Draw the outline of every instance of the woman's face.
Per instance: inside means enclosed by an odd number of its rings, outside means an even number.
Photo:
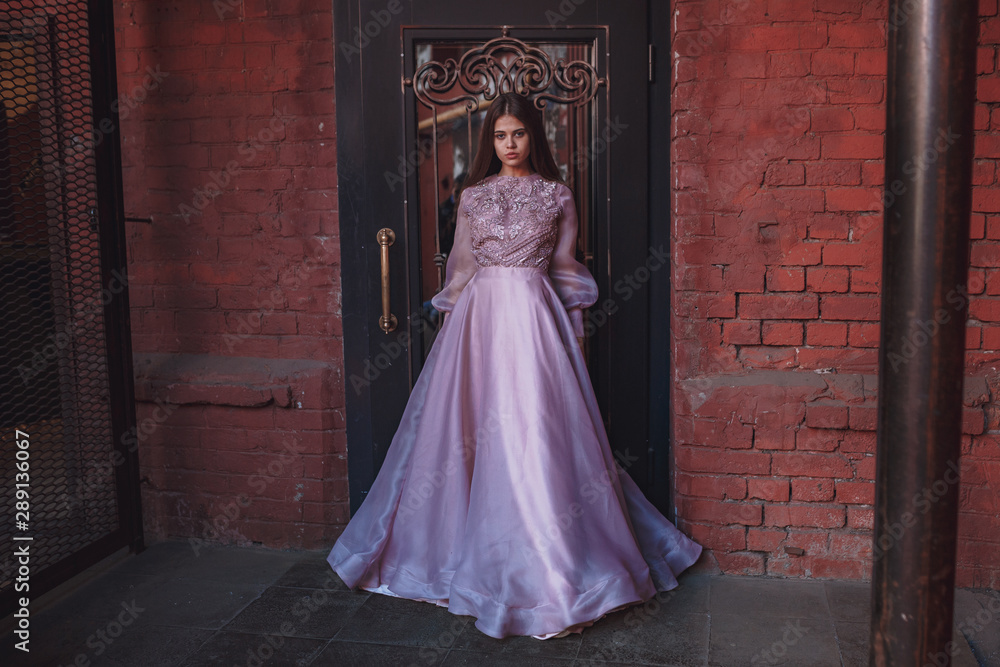
[[[494,127],[494,147],[499,160],[510,169],[518,170],[529,167],[530,141],[527,129],[522,122],[512,115],[503,115],[497,118]]]

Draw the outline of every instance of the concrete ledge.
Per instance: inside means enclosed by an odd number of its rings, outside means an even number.
[[[241,407],[262,407],[273,404],[282,407],[291,407],[295,396],[305,393],[305,387],[327,378],[334,369],[330,364],[311,360],[289,359],[273,359],[195,354],[143,354],[134,356],[135,392],[137,401],[187,405],[202,404]]]

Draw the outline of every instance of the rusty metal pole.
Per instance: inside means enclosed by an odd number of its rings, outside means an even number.
[[[873,584],[870,665],[879,666],[949,665],[951,658],[957,508],[967,294],[968,251],[977,39],[977,3],[966,0],[889,0],[885,203],[883,260]]]

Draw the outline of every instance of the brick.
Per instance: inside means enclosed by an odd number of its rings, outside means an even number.
[[[846,133],[842,134],[828,133],[823,135],[821,140],[823,160],[853,159],[858,160],[880,160],[884,158],[883,148],[884,144],[884,137],[879,134],[866,135],[855,133]]]
[[[862,173],[861,162],[844,160],[827,160],[829,161],[811,162],[806,163],[806,184],[828,186],[834,185],[851,186],[860,186],[862,182]]]
[[[810,404],[806,406],[805,419],[806,426],[811,428],[828,429],[840,429],[847,428],[848,424],[848,407],[843,405]]]
[[[747,529],[745,540],[745,548],[750,551],[759,551],[767,553],[772,553],[778,550],[787,536],[787,532],[779,529],[751,527]]]
[[[677,277],[676,284],[678,290],[693,290],[701,292],[719,292],[722,288],[722,267],[716,266],[682,266],[677,269]]]
[[[733,552],[729,553],[713,552],[721,570],[725,574],[745,576],[758,576],[765,574],[765,555],[758,552]]]
[[[801,477],[853,478],[853,472],[849,463],[843,456],[832,454],[791,452],[793,453],[775,452],[772,456],[772,474]]]
[[[849,273],[848,269],[837,267],[816,266],[807,268],[806,281],[806,286],[811,292],[826,293],[844,293],[848,291]]]
[[[761,295],[741,294],[739,300],[738,308],[741,318],[752,319],[816,319],[819,314],[819,302],[817,296],[808,294],[796,295]]]
[[[850,222],[849,217],[845,215],[829,214],[823,214],[812,217],[808,224],[808,235],[810,239],[818,239],[847,240],[850,227]]]
[[[865,242],[853,242],[849,243],[827,243],[823,251],[823,264],[827,266],[849,266],[870,267],[876,258],[881,259],[881,249],[880,244]]]
[[[847,527],[854,529],[861,529],[872,530],[874,522],[874,510],[870,508],[848,507],[847,510],[848,514]]]
[[[810,566],[811,572],[817,579],[833,579],[866,580],[871,578],[871,559],[848,559],[826,558],[816,558],[811,561]]]
[[[836,501],[840,503],[850,504],[874,505],[875,485],[871,482],[858,482],[838,481],[836,484]]]
[[[762,518],[762,505],[743,502],[730,502],[690,498],[678,498],[678,511],[687,521],[712,523],[724,525],[735,524],[750,526],[760,525]]]
[[[766,346],[756,347],[747,347],[740,348],[738,358],[745,368],[787,368],[795,365],[796,349],[791,347]]]
[[[753,427],[749,425],[744,425],[738,422],[732,422],[716,419],[696,419],[692,421],[693,431],[690,444],[728,449],[750,449],[753,445]],[[678,442],[686,442],[683,438],[679,437]]]
[[[826,193],[826,210],[832,212],[852,212],[879,211],[883,208],[881,204],[882,190],[878,188],[852,187],[838,187],[829,189]]]
[[[829,47],[881,49],[886,46],[886,34],[880,24],[874,21],[868,22],[853,21],[841,23],[830,23],[829,28]]]
[[[846,521],[846,511],[844,507],[838,506],[794,505],[766,505],[764,509],[763,525],[780,527],[789,526],[797,526],[823,528],[839,528],[844,526]]]
[[[962,429],[962,434],[975,435],[982,434],[985,429],[985,417],[983,409],[979,406],[974,408],[966,408],[963,410]]]
[[[806,76],[809,72],[811,52],[806,51],[800,51],[796,52],[773,52],[769,53],[767,76],[775,78],[793,78]]]
[[[864,50],[857,52],[855,68],[856,75],[861,76],[879,76],[884,77],[887,72],[887,55],[885,50]]]
[[[827,295],[822,297],[821,304],[821,313],[824,320],[876,321],[880,318],[879,301],[878,297],[858,296],[837,296]]]
[[[786,250],[781,260],[781,264],[787,266],[807,266],[816,265],[821,262],[822,244],[813,242],[799,242]]]
[[[820,346],[843,346],[847,344],[848,329],[848,325],[844,323],[806,322],[806,344]]]
[[[880,288],[881,273],[880,269],[851,268],[851,291],[854,293],[878,293]],[[880,258],[877,264],[881,264]]]
[[[803,340],[803,324],[800,322],[764,322],[762,329],[762,337],[764,345],[801,345]]]
[[[744,451],[726,451],[707,448],[698,448],[679,445],[676,448],[676,462],[678,471],[746,475],[753,475],[770,474],[771,462],[771,454],[766,452]]]
[[[766,287],[768,291],[787,292],[803,291],[805,287],[805,269],[798,267],[771,267],[767,269]]]
[[[805,170],[802,163],[771,163],[766,169],[764,182],[766,186],[796,186],[805,184]]]
[[[871,348],[875,348],[879,347],[880,341],[880,324],[876,323],[865,323],[853,322],[850,324],[849,337],[849,343],[852,347]]]
[[[852,406],[850,409],[850,428],[856,430],[867,431],[871,431],[875,430],[877,422],[877,408],[865,406]]]
[[[746,480],[747,490],[747,498],[751,500],[756,499],[767,501],[780,502],[787,502],[790,497],[790,486],[788,480],[772,478],[750,478]]]
[[[768,428],[757,426],[754,431],[754,448],[758,450],[795,450],[795,431],[789,428]]]
[[[723,343],[729,345],[758,345],[761,341],[761,324],[759,320],[749,320],[747,321],[729,321],[723,323]]]
[[[796,478],[791,480],[791,498],[793,501],[814,502],[827,502],[834,500],[835,488],[834,480],[826,479]]]
[[[740,526],[729,526],[707,525],[695,523],[684,522],[685,532],[695,541],[706,549],[719,550],[723,552],[744,551],[747,547],[746,533],[747,528]]]
[[[741,500],[747,497],[747,483],[743,478],[730,476],[709,476],[678,474],[677,479],[677,492],[683,495],[722,500]]]
[[[846,106],[833,107],[828,106],[810,108],[811,120],[810,130],[817,133],[825,133],[850,130],[854,128],[854,118],[850,108]]]

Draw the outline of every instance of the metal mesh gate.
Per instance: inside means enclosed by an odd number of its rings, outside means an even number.
[[[90,562],[120,546],[123,520],[120,494],[126,448],[114,444],[123,424],[114,372],[121,359],[109,365],[109,342],[108,328],[120,324],[109,320],[110,303],[127,298],[123,275],[109,276],[108,252],[101,253],[109,225],[98,224],[106,192],[99,176],[106,143],[119,141],[112,128],[117,118],[101,123],[96,114],[95,90],[114,90],[113,82],[95,82],[104,70],[93,65],[91,37],[92,23],[87,1],[0,2],[0,93],[3,115],[0,130],[0,309],[0,426],[2,430],[4,514],[0,519],[0,599],[10,600],[18,569],[13,551],[30,537],[30,571],[32,596],[82,568],[77,557],[90,548]],[[27,440],[27,458],[18,459],[17,439]],[[27,461],[27,476],[16,477],[18,462]],[[103,545],[103,554],[92,553],[96,544]],[[18,481],[24,493],[15,497]],[[26,516],[15,511],[27,508]]]

